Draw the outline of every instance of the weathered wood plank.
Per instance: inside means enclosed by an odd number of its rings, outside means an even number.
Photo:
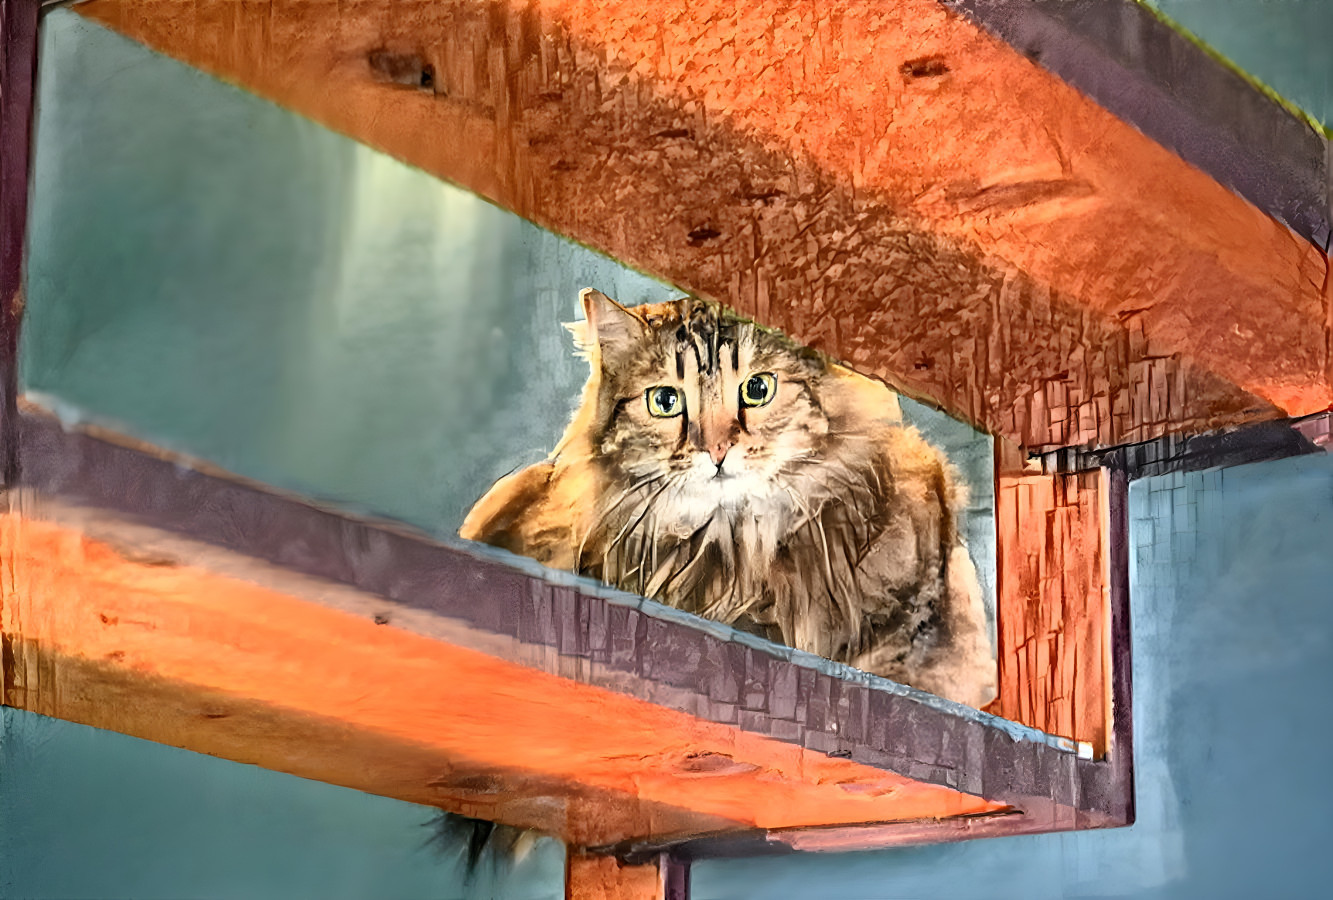
[[[1038,734],[897,688],[787,660],[781,648],[726,638],[715,627],[611,601],[587,587],[550,584],[530,564],[513,566],[318,509],[147,452],[72,432],[34,411],[23,418],[23,479],[47,502],[19,507],[0,543],[0,555],[18,575],[3,581],[7,702],[128,733],[515,824],[537,824],[599,851],[633,859],[687,841],[701,849],[723,831],[793,834],[834,814],[877,827],[847,840],[882,840],[883,825],[919,813],[932,820],[956,808],[933,805],[938,798],[961,797],[956,811],[1021,809],[1005,827],[1014,833],[1119,823],[1123,804],[1112,770]],[[683,671],[671,650],[689,638],[701,664]],[[811,722],[810,697],[826,698],[827,712]],[[946,793],[918,796],[915,785]]]
[[[456,2],[277,3],[236,8],[218,25],[218,0],[179,4],[94,0],[79,10],[173,56],[220,75],[692,291],[711,295],[1028,448],[1117,443],[1326,408],[1333,396],[1326,373],[1324,259],[1314,248],[967,20],[925,0],[829,7],[773,0],[738,8],[719,0],[668,7],[617,0],[547,0],[524,4]]]
[[[1328,191],[1332,163],[1326,135],[1253,86],[1242,73],[1216,59],[1191,35],[1174,30],[1149,4],[1126,0],[942,0],[979,23],[1134,126],[1291,227],[1318,248],[1328,248],[1333,217],[1333,200]]]
[[[1004,442],[997,442],[996,474],[998,660],[1000,696],[991,709],[999,715],[1091,745],[1099,757],[1108,748],[1109,703],[1107,523],[1105,473],[1099,470],[1050,475],[1026,471],[1021,453]]]
[[[565,892],[567,900],[688,900],[688,890],[682,891],[682,884],[667,879],[672,875],[671,861],[660,858],[636,865],[626,865],[612,857],[582,854],[573,851],[566,857],[566,883]]]
[[[6,704],[278,770],[557,834],[577,846],[758,826],[773,827],[951,816],[998,809],[1001,805],[729,727],[507,661],[465,646],[483,639],[454,624],[405,611],[382,599],[282,572],[217,551],[25,494],[18,508],[0,518]],[[218,560],[234,573],[220,574],[188,557]]]

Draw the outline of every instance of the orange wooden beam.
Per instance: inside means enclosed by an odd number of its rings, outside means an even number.
[[[1109,590],[1106,472],[1100,470],[1052,475],[1024,471],[1022,455],[1010,445],[997,441],[996,471],[998,674],[1000,697],[987,708],[1001,716],[1091,745],[1098,758],[1107,751],[1110,725]]]
[[[531,2],[267,2],[91,0],[81,13],[479,193],[531,219],[700,293],[715,296],[1025,447],[1118,443],[1325,408],[1330,404],[1325,257],[1295,235],[970,22],[931,0],[829,6],[794,0],[642,4],[627,0],[535,0]]]
[[[566,858],[566,900],[675,900],[664,891],[663,874],[658,861],[637,865],[625,865],[613,858],[569,852]]]
[[[546,831],[579,847],[741,829],[928,819],[1000,810],[1004,805],[817,752],[531,668],[472,648],[501,640],[359,592],[301,576],[103,514],[44,500],[26,491],[19,506],[0,517],[0,578],[3,582],[4,702],[8,705],[315,779]],[[383,611],[391,609],[395,625],[375,624]]]

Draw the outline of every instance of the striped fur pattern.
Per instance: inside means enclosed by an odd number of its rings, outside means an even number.
[[[500,480],[474,507],[459,533],[817,654],[978,707],[994,695],[994,669],[978,582],[955,523],[960,494],[943,455],[901,421],[896,395],[884,386],[715,304],[692,298],[628,309],[595,291],[583,292],[586,322],[571,327],[591,370],[580,407],[551,458]]]

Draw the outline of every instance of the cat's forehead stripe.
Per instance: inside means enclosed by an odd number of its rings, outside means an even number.
[[[684,321],[675,331],[677,372],[678,376],[684,378],[686,349],[693,351],[698,371],[705,376],[718,374],[724,348],[730,348],[733,369],[739,367],[739,352],[738,329],[735,323],[721,321],[716,312],[705,307],[697,307],[683,315]]]

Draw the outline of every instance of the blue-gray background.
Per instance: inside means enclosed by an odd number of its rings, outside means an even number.
[[[460,327],[430,294],[378,297],[373,308],[339,293],[339,279],[395,286],[403,223],[392,221],[345,239],[348,209],[374,209],[381,191],[313,197],[389,162],[331,146],[321,130],[225,90],[202,95],[204,82],[58,13],[50,18],[44,50],[80,83],[68,93],[43,82],[43,120],[61,105],[87,129],[57,140],[41,127],[31,295],[50,298],[58,354],[142,334],[164,336],[156,352],[184,396],[213,396],[224,412],[186,406],[161,411],[171,433],[139,430],[236,468],[252,453],[250,474],[314,492],[328,468],[358,491],[340,497],[429,527],[440,503],[409,482],[389,498],[366,487],[388,461],[418,472],[470,463],[381,448],[361,469],[355,423],[403,416],[395,409],[343,412],[361,389],[352,372],[316,413],[295,408],[331,353],[343,367],[367,364],[406,365],[356,348],[413,339],[431,353],[434,329]],[[1333,457],[1313,457],[1134,483],[1131,490],[1132,597],[1139,823],[1129,829],[985,841],[889,852],[704,863],[695,868],[695,898],[1235,898],[1325,896],[1333,823],[1324,808],[1333,792],[1327,751],[1333,730]],[[561,897],[562,857],[552,841],[518,867],[464,886],[456,860],[419,849],[429,810],[5,709],[0,716],[0,897]],[[438,257],[446,294],[475,289],[487,298],[528,295],[534,330],[570,317],[577,288],[594,283],[628,301],[656,298],[657,285],[479,207],[429,227],[474,234],[470,258]],[[1205,3],[1159,3],[1288,95],[1314,112],[1328,97],[1328,22],[1320,0]],[[207,221],[196,204],[199,174],[188,159],[134,159],[120,149],[126,115],[157,140],[169,138],[168,117],[191,139],[180,147],[211,161],[234,160],[207,190]],[[61,267],[94,286],[136,285],[148,299],[116,293],[61,319]],[[569,397],[520,377],[494,390],[536,416],[551,408],[568,413]],[[227,328],[240,315],[257,317],[292,354],[266,359]],[[112,380],[104,394],[155,396],[155,378],[93,363],[87,381]],[[288,416],[305,416],[302,427],[333,429],[314,461],[280,434]],[[211,299],[171,331],[173,293],[202,291]],[[323,270],[328,258],[364,242],[366,256],[348,272]],[[222,287],[194,284],[191,273],[225,251],[229,265],[210,269]],[[145,249],[162,256],[156,287],[137,274]],[[407,327],[361,316],[396,303]],[[220,440],[196,445],[220,417],[230,423]],[[145,231],[143,221],[175,206],[174,221]],[[190,86],[180,94],[154,81],[167,71]],[[490,365],[506,338],[472,348]],[[274,230],[284,222],[308,227],[275,245]],[[562,347],[547,362],[582,377]],[[62,216],[49,205],[62,189],[42,177],[69,185]],[[100,219],[99,205],[121,203],[121,219]],[[89,407],[100,415],[138,420],[100,402]],[[133,187],[123,195],[98,197],[121,178]],[[399,375],[408,398],[422,387]],[[425,201],[416,228],[436,214]],[[222,231],[216,216],[248,227]],[[417,201],[405,187],[394,204]],[[400,427],[430,428],[404,416]],[[505,328],[504,311],[486,325]]]

